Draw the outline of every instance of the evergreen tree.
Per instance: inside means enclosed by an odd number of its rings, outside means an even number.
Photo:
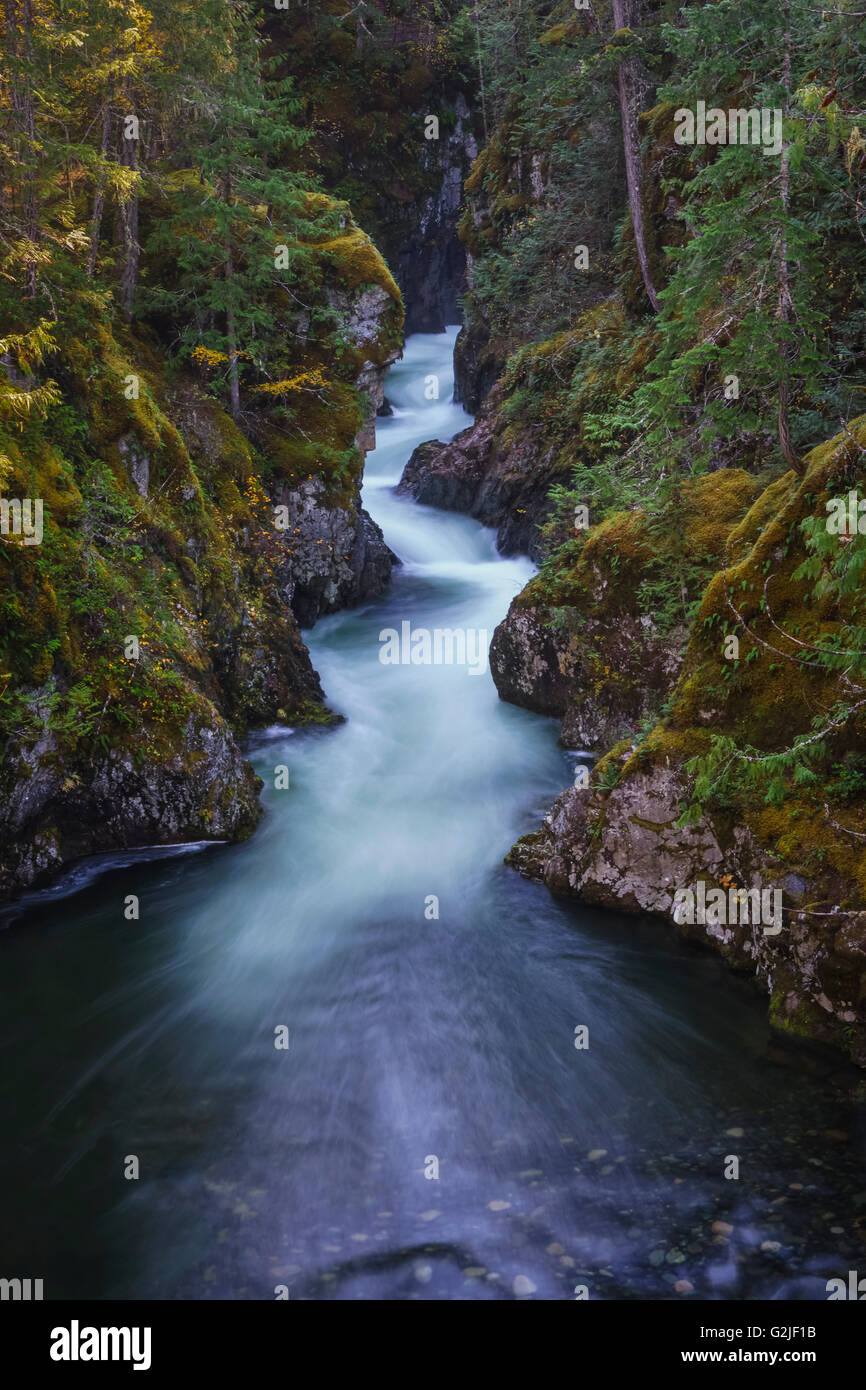
[[[170,252],[175,264],[169,277],[147,295],[148,308],[178,321],[183,353],[199,352],[199,360],[214,366],[224,362],[233,416],[239,417],[242,364],[247,363],[264,373],[277,335],[273,294],[279,284],[289,292],[316,274],[311,243],[335,228],[331,211],[327,223],[320,222],[312,180],[286,167],[305,143],[308,135],[294,122],[300,105],[289,80],[274,80],[268,63],[261,62],[256,31],[248,5],[238,2],[226,13],[232,29],[229,47],[232,58],[215,86],[200,89],[175,157],[196,170],[197,178],[178,185],[169,214],[154,228],[148,247],[155,256]]]
[[[647,449],[673,458],[688,431],[691,467],[710,461],[720,440],[752,435],[760,456],[773,425],[786,466],[801,469],[802,448],[824,436],[828,421],[817,422],[822,408],[838,402],[844,386],[838,369],[858,331],[857,322],[834,327],[829,309],[828,251],[836,240],[839,210],[851,179],[842,147],[823,113],[807,111],[816,55],[811,15],[783,0],[723,0],[683,11],[683,27],[668,29],[677,74],[660,94],[679,110],[695,110],[699,99],[710,109],[781,113],[781,146],[773,155],[763,144],[729,143],[689,151],[690,172],[669,186],[682,201],[680,215],[689,235],[683,247],[670,253],[674,267],[662,298],[661,349],[652,369],[659,379],[643,398],[655,422],[646,437]],[[863,249],[849,233],[843,254],[861,284],[866,269]],[[717,40],[721,32],[730,36],[722,47]],[[696,418],[698,447],[692,444]]]

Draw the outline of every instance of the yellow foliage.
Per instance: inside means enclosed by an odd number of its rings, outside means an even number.
[[[221,364],[230,361],[227,354],[198,345],[191,353],[191,359],[196,366],[212,369]]]
[[[0,339],[0,354],[14,353],[21,371],[29,372],[43,361],[46,354],[56,349],[56,343],[49,330],[53,325],[43,319],[36,327],[23,334],[14,334]]]
[[[33,412],[44,415],[49,407],[59,401],[60,394],[56,384],[50,380],[41,386],[19,387],[10,380],[7,372],[6,378],[0,377],[0,420],[14,420],[20,424]],[[13,354],[21,370],[29,375],[56,346],[49,330],[51,326],[47,320],[41,320],[37,326],[24,334],[13,334],[0,339],[0,354]]]
[[[278,396],[285,395],[293,391],[306,390],[315,390],[327,386],[320,367],[311,370],[301,373],[294,377],[271,383],[266,383],[253,389],[258,392]]]

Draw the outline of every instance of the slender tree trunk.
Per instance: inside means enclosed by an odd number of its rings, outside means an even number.
[[[22,107],[18,66],[19,37],[17,0],[4,0],[4,23],[9,94],[12,134],[10,144],[20,146],[21,112]],[[3,210],[10,214],[16,206],[16,176],[15,159],[13,155],[8,166],[8,173],[0,182],[0,196],[3,200]],[[9,193],[7,198],[6,190],[7,178]]]
[[[637,63],[631,60],[622,62],[618,66],[617,77],[629,206],[637,254],[646,293],[654,309],[658,311],[659,303],[652,277],[647,248],[643,210],[643,199],[641,155],[638,137],[637,119],[642,104],[643,88]],[[634,12],[634,0],[613,0],[614,23],[617,30],[632,27]]]
[[[15,61],[18,57],[19,49],[18,6],[17,0],[4,0],[4,21],[7,57],[11,66],[9,80],[12,111],[20,112],[21,104],[19,86],[19,77]]]
[[[236,324],[233,299],[234,290],[233,286],[234,274],[230,227],[226,227],[224,272],[227,288],[226,303],[226,331],[229,361],[229,377],[231,408],[232,418],[238,420],[240,413],[240,398]],[[230,206],[232,196],[231,179],[230,175],[226,175],[223,189],[225,202]]]
[[[12,64],[11,96],[14,116],[19,134],[17,141],[20,159],[24,169],[22,195],[22,230],[27,240],[34,245],[38,238],[37,197],[37,154],[35,132],[35,116],[32,75],[35,67],[32,36],[33,32],[33,0],[23,0],[19,19],[18,7],[14,0],[3,0],[9,53]],[[25,273],[28,297],[35,298],[37,283],[37,265],[35,259],[25,258]]]
[[[362,10],[365,8],[365,0],[358,0],[356,11],[356,53],[361,54],[363,47],[363,35],[364,31]]]
[[[239,373],[238,369],[236,327],[234,309],[232,300],[233,286],[233,262],[230,233],[226,233],[225,276],[229,288],[227,310],[227,337],[230,362],[229,373],[231,408],[232,418],[238,420],[240,413]]]
[[[96,189],[94,196],[91,224],[90,250],[88,255],[87,274],[88,279],[92,279],[95,272],[105,197],[106,175],[104,164],[107,159],[109,146],[112,109],[110,99],[107,99],[103,108],[103,117],[100,150],[103,166],[100,170]]]
[[[131,318],[136,286],[140,249],[138,239],[138,194],[136,189],[122,204],[120,209],[121,231],[124,249],[124,262],[121,280],[121,304],[127,319]],[[124,166],[134,171],[138,171],[138,138],[133,139],[123,136],[121,144],[121,156]],[[129,101],[130,114],[134,103]]]
[[[476,39],[477,60],[479,79],[479,85],[482,113],[485,144],[489,144],[489,134],[486,107],[482,53],[480,37],[480,29],[477,2],[473,11]]]
[[[784,324],[790,323],[794,311],[788,271],[786,226],[790,199],[790,178],[789,145],[784,142],[781,153],[780,186],[781,219],[778,238],[777,299],[777,319]],[[785,373],[779,385],[778,430],[781,450],[789,467],[801,476],[805,467],[794,447],[790,431],[789,413],[790,395],[787,371],[789,356],[789,345],[783,342],[781,352]],[[788,119],[790,107],[791,65],[790,0],[785,0],[785,44],[783,66],[783,79],[785,91],[783,118]]]

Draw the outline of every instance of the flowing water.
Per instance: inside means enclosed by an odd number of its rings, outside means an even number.
[[[336,729],[265,731],[250,754],[265,783],[263,824],[247,844],[150,859],[116,856],[94,881],[77,876],[75,897],[51,893],[19,910],[0,943],[3,1139],[0,1275],[44,1278],[46,1296],[209,1298],[435,1298],[588,1297],[825,1298],[824,1281],[857,1267],[866,1218],[862,1112],[854,1080],[843,1066],[774,1044],[765,1023],[766,1002],[714,957],[678,942],[667,927],[559,903],[503,866],[503,855],[571,779],[573,760],[557,747],[555,723],[499,702],[489,675],[458,664],[383,664],[383,630],[492,630],[532,572],[528,560],[498,558],[492,535],[468,518],[419,507],[392,490],[414,445],[432,437],[448,439],[470,421],[450,399],[454,331],[412,338],[386,386],[396,414],[379,422],[377,448],[368,459],[364,501],[402,562],[384,598],[318,623],[308,641],[331,706],[347,717]],[[124,920],[123,898],[140,895],[141,921]],[[289,767],[289,789],[275,787],[275,768]],[[428,401],[425,383],[438,375],[441,398]],[[578,1027],[589,1028],[589,1049],[574,1046]]]

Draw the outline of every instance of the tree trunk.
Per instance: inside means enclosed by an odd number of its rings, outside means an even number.
[[[106,174],[103,166],[100,171],[94,197],[91,224],[91,241],[87,267],[87,278],[92,279],[95,272],[105,197]],[[109,145],[112,107],[108,98],[103,108],[103,118],[100,151],[103,163],[107,160]]]
[[[486,105],[483,65],[480,35],[480,25],[477,2],[474,6],[473,15],[476,39],[477,60],[479,79],[479,87],[482,111],[483,125],[485,144],[489,144],[489,135]]]
[[[230,227],[226,227],[224,273],[227,287],[226,302],[226,332],[229,361],[229,376],[231,409],[232,419],[237,420],[240,414],[239,372],[238,367],[236,325],[233,300],[234,286],[233,258]],[[224,197],[227,204],[231,205],[231,176],[227,175],[224,181]]]
[[[121,231],[124,249],[124,262],[121,280],[121,304],[127,319],[131,319],[136,285],[140,249],[138,241],[138,194],[136,190],[122,203],[120,211]],[[125,167],[137,171],[138,167],[138,139],[130,139],[123,136],[121,146],[121,158]]]
[[[240,402],[235,315],[231,296],[233,292],[233,265],[230,232],[226,238],[225,276],[229,290],[227,308],[227,334],[229,358],[229,375],[232,419],[237,420],[240,414]]]
[[[777,320],[785,324],[791,321],[793,306],[788,269],[786,225],[790,198],[789,144],[784,143],[781,153],[780,182],[780,199],[782,214],[778,238],[777,297]],[[789,421],[789,385],[785,374],[779,387],[778,429],[780,446],[787,465],[799,475],[804,473],[804,465],[793,446]],[[785,92],[783,118],[788,119],[790,106],[791,63],[790,0],[785,0],[785,43],[783,73]],[[781,356],[785,369],[789,358],[789,345],[784,342],[781,346]]]
[[[637,118],[643,103],[643,86],[637,64],[633,59],[619,63],[617,77],[629,205],[637,255],[646,292],[654,310],[659,311],[659,302],[652,278],[647,249],[643,210],[641,155],[638,137]],[[617,30],[631,28],[634,14],[634,0],[613,0],[614,23]]]
[[[21,193],[22,231],[25,238],[35,245],[39,232],[37,214],[37,156],[32,75],[36,66],[32,41],[33,23],[33,0],[23,0],[20,15],[16,0],[4,0],[4,15],[8,55],[10,64],[10,99],[14,125],[17,129],[17,156],[23,169]],[[36,293],[37,267],[35,259],[26,257],[24,264],[28,297],[34,298]],[[13,169],[11,181],[14,190],[14,173]]]
[[[8,79],[12,134],[10,143],[17,144],[20,127],[21,98],[19,89],[18,60],[18,27],[17,0],[4,0],[4,21],[6,52],[6,60],[8,64]],[[13,155],[0,182],[0,197],[4,211],[10,215],[16,204],[16,174],[15,159]]]

